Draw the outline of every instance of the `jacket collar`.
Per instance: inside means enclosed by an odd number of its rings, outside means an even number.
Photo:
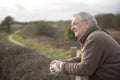
[[[84,44],[84,42],[85,42],[87,38],[90,34],[91,33],[97,30],[101,30],[102,29],[98,26],[99,27],[90,27],[83,36],[82,36],[80,40],[77,40],[81,43]]]

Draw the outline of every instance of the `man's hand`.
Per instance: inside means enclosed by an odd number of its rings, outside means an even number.
[[[56,74],[61,72],[62,70],[62,66],[63,62],[58,60],[53,60],[50,64],[50,71],[52,74]]]

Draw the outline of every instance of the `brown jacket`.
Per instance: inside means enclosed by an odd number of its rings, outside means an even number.
[[[82,76],[88,76],[89,78],[89,80],[120,80],[120,46],[110,35],[96,27],[93,27],[89,29],[81,39],[80,42],[81,42],[83,46],[81,50],[81,58],[79,57],[77,57],[63,63],[62,68],[63,72],[66,74]]]

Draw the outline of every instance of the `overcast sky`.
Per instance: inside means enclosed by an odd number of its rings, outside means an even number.
[[[94,15],[96,14],[105,13],[120,13],[120,0],[0,0],[0,21],[4,19],[5,17],[9,15],[15,18],[15,20],[20,21],[26,21],[43,20],[50,20],[54,21],[59,20],[71,20],[73,14],[81,11],[85,11],[89,12]]]

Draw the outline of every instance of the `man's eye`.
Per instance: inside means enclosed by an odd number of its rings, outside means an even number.
[[[78,25],[78,23],[75,23],[75,25]]]

